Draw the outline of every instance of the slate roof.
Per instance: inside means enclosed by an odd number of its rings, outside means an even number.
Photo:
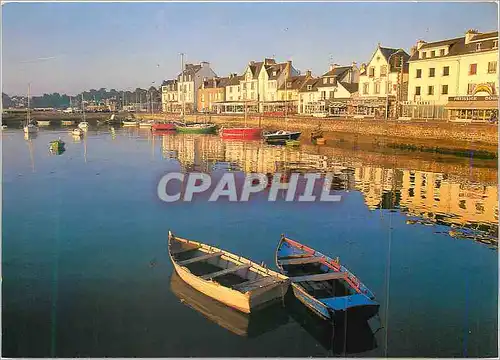
[[[340,82],[340,83],[350,94],[354,93],[358,91],[359,85],[358,83],[354,83]]]
[[[302,88],[298,91],[301,92],[314,92],[318,90],[317,83],[322,79],[320,78],[311,78],[304,82]],[[310,84],[311,88],[309,91],[308,87]]]
[[[244,79],[244,76],[237,75],[232,78],[228,78],[228,80],[226,86],[230,86],[239,85],[240,83],[240,81]]]
[[[182,76],[180,75],[192,75],[192,79],[194,79],[194,75],[200,70],[202,66],[198,64],[197,65],[191,64],[186,64],[183,72],[178,74],[178,78]]]
[[[230,80],[229,77],[224,77],[222,78],[216,78],[215,81],[215,85],[214,83],[214,79],[209,79],[205,81],[205,89],[214,88],[225,88],[225,87],[229,81]],[[201,89],[201,84],[200,87]]]
[[[307,77],[306,75],[300,75],[298,76],[293,76],[289,78],[286,82],[283,82],[279,88],[279,90],[286,90],[284,89],[293,90],[298,90],[303,86],[305,81]],[[285,85],[289,83],[291,83],[291,87],[289,87]]]
[[[330,76],[336,76],[338,79],[342,75],[347,71],[353,68],[351,67],[353,66],[338,66],[324,74],[323,77]]]
[[[442,56],[436,56],[436,58],[448,57],[481,52],[486,51],[493,49],[493,37],[498,38],[498,32],[491,32],[487,33],[474,35],[472,39],[473,43],[465,44],[465,36],[463,37],[432,42],[427,43],[421,46],[420,50],[443,46],[449,46],[449,50],[447,54]],[[425,60],[430,59],[428,55],[426,59],[419,59],[419,51],[415,51],[415,53],[410,57],[409,61]],[[477,51],[477,44],[479,40],[483,40],[481,43],[481,50]]]

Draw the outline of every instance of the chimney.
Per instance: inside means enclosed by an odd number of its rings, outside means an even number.
[[[425,44],[427,43],[423,40],[418,40],[416,46],[418,51],[419,50],[420,50],[421,47]]]
[[[311,75],[311,70],[307,70],[306,73],[306,77],[309,78],[313,75]]]
[[[335,69],[335,65],[334,64],[330,64],[329,69],[329,71],[331,71]]]
[[[412,46],[410,49],[410,56],[412,56],[416,53],[417,49],[417,46]]]
[[[216,88],[217,86],[217,79],[215,76],[213,79],[213,88]]]
[[[202,63],[201,61],[201,66],[204,68],[209,67],[209,62],[203,61]]]
[[[254,61],[250,61],[250,65],[254,65],[256,63]]]
[[[268,65],[275,64],[276,63],[274,59],[270,58],[265,58],[264,63],[266,64],[264,65]]]
[[[478,30],[474,29],[469,29],[465,34],[465,44],[467,44],[471,41],[473,37],[479,33]]]

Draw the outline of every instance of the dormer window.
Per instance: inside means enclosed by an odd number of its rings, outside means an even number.
[[[275,71],[273,71],[273,76],[276,76],[277,74],[277,72]]]
[[[435,51],[431,51],[430,56],[431,58],[435,57]]]
[[[494,40],[493,43],[493,48],[498,48],[498,40]]]
[[[424,60],[427,56],[426,57],[427,53],[426,52],[422,52],[422,57]]]
[[[291,88],[292,84],[293,83],[289,82],[287,84],[287,88]]]
[[[330,84],[334,84],[334,78],[330,78]]]
[[[445,51],[446,50],[442,49],[440,51],[440,56],[444,56],[445,55]]]
[[[328,79],[326,78],[323,79],[323,84],[327,84]]]
[[[481,49],[481,43],[478,43],[476,46],[476,51],[480,51]]]
[[[312,90],[312,85],[307,85],[307,90]]]

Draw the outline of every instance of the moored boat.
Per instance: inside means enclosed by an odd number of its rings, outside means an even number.
[[[217,126],[216,124],[206,123],[193,123],[189,124],[183,124],[175,125],[176,131],[181,132],[179,133],[200,134],[212,134],[216,132]]]
[[[285,276],[242,257],[209,245],[177,237],[169,231],[168,251],[175,270],[180,277],[188,284],[202,293],[228,306],[245,313],[250,313],[283,298],[289,285],[289,279]]]
[[[61,125],[66,126],[70,125],[74,125],[74,121],[72,120],[62,120],[61,123]]]
[[[374,294],[346,268],[340,262],[338,258],[334,260],[323,254],[295,241],[282,236],[276,251],[276,263],[282,274],[288,276],[292,284],[293,292],[296,298],[322,318],[329,320],[334,320],[345,315],[361,317],[367,319],[373,316],[378,312],[379,304],[374,299]]]
[[[88,122],[87,121],[83,121],[79,123],[78,126],[79,128],[83,130],[87,130],[89,126]]]
[[[38,132],[38,128],[35,121],[34,120],[30,118],[30,85],[28,85],[28,92],[27,103],[28,101],[27,110],[27,117],[25,127],[24,125],[23,130],[25,134],[33,134]]]
[[[123,121],[122,122],[123,126],[137,126],[139,122],[136,120],[131,119],[127,119]]]
[[[84,134],[84,130],[80,128],[76,128],[71,131],[71,133],[72,135],[77,136],[83,136]]]
[[[174,131],[176,130],[176,126],[175,123],[170,122],[166,122],[164,123],[154,123],[151,127],[153,131]]]
[[[265,132],[263,135],[266,141],[283,141],[283,142],[287,140],[296,140],[300,137],[301,133],[301,132],[294,131],[296,132],[291,131],[279,130],[280,131],[270,132]]]
[[[55,153],[59,154],[65,151],[65,144],[60,138],[57,140],[51,141],[49,144],[49,149],[51,153]]]
[[[251,140],[260,139],[262,135],[262,129],[259,128],[241,127],[239,128],[221,128],[219,132],[220,136],[225,139],[247,139]]]
[[[39,120],[38,123],[39,126],[49,126],[51,124],[50,120]]]

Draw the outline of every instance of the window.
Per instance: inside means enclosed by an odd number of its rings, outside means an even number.
[[[334,78],[330,78],[330,84],[334,84]]]
[[[492,95],[495,95],[496,93],[495,83],[493,82],[488,82],[487,85],[488,86],[490,87],[492,91]]]
[[[430,56],[431,58],[435,57],[435,51],[431,51]]]
[[[419,86],[415,87],[415,95],[416,95],[420,96],[421,94],[421,88],[422,87]]]
[[[252,81],[250,88],[252,90],[254,90],[254,84]]]
[[[478,43],[476,46],[476,51],[480,51],[481,49],[481,43]]]
[[[387,74],[387,66],[385,65],[383,66],[381,66],[380,69],[380,76],[386,76]]]
[[[322,91],[321,94],[321,99],[323,99],[323,101],[326,97],[326,91]]]
[[[422,57],[424,60],[427,56],[426,57],[427,53],[426,52],[422,52]]]
[[[379,94],[380,92],[380,83],[375,83],[375,88],[374,90],[375,94]]]
[[[229,93],[232,93],[233,87],[229,87]]]
[[[488,73],[496,73],[497,67],[497,61],[493,61],[488,63]]]
[[[375,75],[375,69],[374,67],[370,67],[369,70],[369,77],[374,77]]]
[[[416,69],[416,78],[421,78],[422,76],[421,77],[422,73],[422,70],[420,69]]]
[[[445,66],[444,68],[443,66],[443,76],[449,76],[449,66]]]
[[[292,87],[292,83],[290,82],[287,83],[287,88],[291,88]]]
[[[327,84],[328,79],[326,78],[323,79],[323,84]]]
[[[307,90],[311,90],[312,89],[312,85],[307,85]]]
[[[330,91],[329,96],[330,99],[333,99],[334,97],[334,91]]]
[[[440,51],[440,56],[444,56],[445,55],[445,51],[446,50],[442,49]]]
[[[475,84],[473,83],[469,83],[468,86],[467,95],[472,95],[475,87]]]
[[[447,95],[448,93],[448,85],[442,85],[442,89],[441,94],[443,95]]]
[[[364,83],[363,86],[363,94],[368,94],[369,92],[369,83]]]
[[[494,40],[493,43],[493,48],[498,48],[498,40]]]
[[[204,102],[204,94],[202,94],[201,97],[201,102]]]
[[[470,64],[469,67],[469,75],[475,75],[477,72],[477,64]]]
[[[435,68],[429,68],[429,77],[434,77],[435,75]]]
[[[434,87],[432,86],[428,86],[428,94],[426,95],[433,95],[434,93]]]

